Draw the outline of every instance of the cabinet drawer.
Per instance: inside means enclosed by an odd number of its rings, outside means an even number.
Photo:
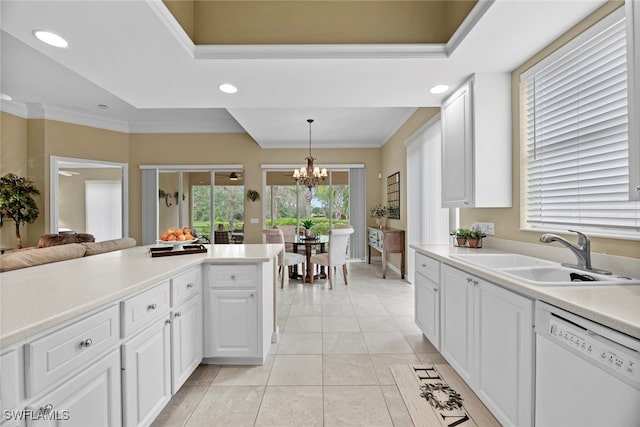
[[[199,293],[201,289],[201,278],[202,272],[200,267],[182,274],[176,277],[171,280],[171,305],[174,307],[184,301],[188,300],[190,297]]]
[[[434,259],[417,252],[416,251],[415,266],[416,271],[422,273],[426,277],[436,283],[440,283],[440,262]]]
[[[256,288],[258,280],[256,265],[214,265],[209,267],[209,286],[213,287],[236,288],[242,287],[247,288]]]
[[[169,282],[167,281],[142,293],[121,302],[122,310],[122,337],[126,338],[139,329],[167,313],[170,307],[170,289]]]
[[[68,375],[77,372],[87,364],[97,359],[99,355],[115,347],[119,340],[119,316],[118,305],[109,308],[52,333],[44,337],[25,345],[26,377],[26,391],[27,397],[31,397]]]

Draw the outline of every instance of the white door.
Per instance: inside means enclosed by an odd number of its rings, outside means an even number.
[[[440,320],[439,285],[433,282],[416,271],[415,278],[415,322],[419,326],[423,333],[436,348],[440,349]]]
[[[471,369],[473,321],[473,279],[462,271],[443,265],[441,272],[441,307],[442,313],[441,322],[441,353],[467,383],[471,385]]]
[[[175,394],[185,381],[201,362],[203,355],[203,331],[202,308],[202,294],[199,293],[182,304],[173,311],[172,330],[172,392]]]
[[[115,350],[104,358],[97,361],[85,370],[78,373],[71,379],[37,401],[29,408],[35,412],[48,410],[50,418],[60,420],[58,425],[62,425],[66,427],[84,427],[88,426],[103,427],[117,427],[122,424],[120,392],[121,388],[120,375],[120,350]],[[52,421],[45,420],[32,420],[30,425],[36,427],[53,425]]]
[[[211,320],[207,322],[208,332],[206,338],[206,357],[258,357],[258,339],[257,290],[231,290],[209,289],[209,316]]]
[[[91,181],[85,181],[85,208],[86,232],[94,235],[97,241],[104,241],[123,237],[122,228],[122,186],[121,181]]]
[[[123,345],[123,399],[124,423],[126,427],[149,425],[170,399],[171,395],[170,329],[170,322],[168,314],[165,319],[161,319]]]
[[[475,308],[474,359],[477,365],[475,381],[477,394],[501,423],[506,426],[531,426],[533,421],[532,407],[533,397],[533,332],[531,326],[533,322],[533,301],[480,279],[475,296]]]

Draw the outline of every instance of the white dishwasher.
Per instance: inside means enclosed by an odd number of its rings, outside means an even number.
[[[537,301],[535,317],[536,344],[535,427],[640,427],[640,341],[632,337],[545,303]]]

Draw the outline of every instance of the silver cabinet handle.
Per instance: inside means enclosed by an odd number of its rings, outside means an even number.
[[[175,314],[174,312],[174,317],[179,317],[181,316],[181,312],[176,312]]]
[[[172,322],[172,320],[171,319],[167,319],[165,322],[165,324],[171,324]]]
[[[147,309],[150,310],[155,310],[157,308],[157,304],[153,303],[153,304],[148,305]]]
[[[474,286],[476,286],[480,283],[476,280],[473,280],[472,282]]]
[[[188,283],[186,286],[187,289],[193,288],[194,284],[192,283]]]
[[[467,283],[471,283],[472,281],[472,279],[468,277],[466,279]]]
[[[93,343],[92,339],[88,338],[80,342],[80,346],[84,348],[86,348],[90,347]]]
[[[39,411],[41,412],[40,413],[46,414],[50,413],[53,409],[53,405],[51,404],[49,404],[42,406]]]
[[[636,187],[636,191],[640,192],[640,185],[639,185],[637,186]]]

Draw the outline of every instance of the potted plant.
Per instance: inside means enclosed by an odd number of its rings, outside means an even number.
[[[17,247],[21,250],[22,246],[21,236],[19,228],[21,224],[32,223],[37,219],[39,212],[36,202],[33,197],[40,194],[39,190],[35,186],[31,179],[20,177],[11,173],[9,173],[0,178],[0,225],[2,225],[2,219],[7,218],[15,222]]]
[[[470,235],[471,231],[471,230],[466,229],[462,228],[459,228],[455,230],[450,232],[450,235],[454,237],[456,244],[456,246],[465,246]]]
[[[382,218],[386,217],[387,211],[387,210],[385,206],[379,204],[373,207],[370,212],[371,217],[377,218],[376,219],[376,221],[379,228],[381,228],[385,225],[382,222]]]
[[[486,237],[486,234],[479,230],[470,230],[467,239],[468,246],[471,248],[478,248],[482,247],[482,238]]]
[[[311,236],[311,228],[313,227],[314,223],[311,219],[301,220],[301,225],[304,227],[306,236],[309,237]]]

